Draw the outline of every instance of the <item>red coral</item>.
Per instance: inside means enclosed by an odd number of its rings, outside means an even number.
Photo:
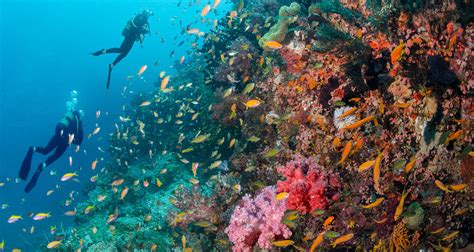
[[[278,181],[277,186],[277,192],[288,192],[289,196],[287,200],[287,209],[296,210],[303,213],[312,212],[317,209],[325,209],[329,202],[329,187],[334,188],[340,187],[339,181],[334,174],[324,170],[320,165],[318,165],[315,158],[306,158],[298,156],[284,166],[278,167],[278,172],[282,173],[287,179],[284,181]]]

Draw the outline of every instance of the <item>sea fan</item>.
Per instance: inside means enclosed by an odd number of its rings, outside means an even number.
[[[349,110],[353,108],[352,107],[344,106],[346,107],[342,107],[335,109],[334,114],[334,125],[337,129],[341,129],[355,122],[356,120],[355,116],[353,115],[346,116],[342,118],[340,118],[340,116]]]

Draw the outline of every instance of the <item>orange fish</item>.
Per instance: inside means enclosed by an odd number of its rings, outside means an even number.
[[[201,17],[203,17],[207,15],[211,9],[211,7],[208,3],[207,5],[205,5],[201,12]]]
[[[269,41],[265,43],[266,46],[272,49],[278,49],[282,48],[282,44],[278,43],[280,42],[274,41]]]
[[[381,204],[384,200],[384,198],[379,198],[374,201],[374,202],[367,205],[362,205],[361,207],[366,209],[370,209],[375,207]]]
[[[367,117],[356,122],[345,127],[343,128],[346,129],[355,129],[370,121],[375,119],[375,116],[373,115],[371,115]]]
[[[441,181],[437,180],[435,180],[435,185],[440,189],[445,192],[451,192]]]
[[[338,163],[339,164],[343,164],[343,163],[348,156],[352,148],[352,142],[350,141],[348,141],[345,146],[343,151],[341,159]]]
[[[161,90],[164,90],[168,84],[170,76],[167,76],[163,78],[161,82]]]
[[[404,48],[405,44],[402,42],[396,47],[395,47],[391,53],[391,60],[392,64],[394,64],[398,61],[399,61],[404,52]]]
[[[413,158],[405,167],[405,173],[409,173],[409,171],[413,168],[416,161],[416,158]]]
[[[348,116],[352,114],[356,111],[357,111],[357,108],[355,107],[353,108],[352,108],[348,110],[339,116],[338,119],[340,119]]]
[[[324,220],[323,224],[323,228],[327,228],[328,224],[329,226],[335,218],[334,216],[329,216],[328,218]]]
[[[214,0],[214,2],[212,8],[215,9],[216,9],[217,5],[218,6],[220,2],[220,0]]]
[[[333,248],[335,248],[337,245],[345,242],[348,241],[354,237],[354,234],[352,233],[345,235],[338,238],[332,243]]]
[[[139,75],[137,76],[141,76],[141,74],[142,74],[146,71],[147,67],[147,65],[143,65],[139,70],[137,74]]]
[[[377,157],[374,164],[373,178],[374,182],[374,186],[377,190],[379,187],[380,173],[381,163],[383,156],[382,151]]]
[[[92,170],[94,170],[96,167],[98,160],[94,160],[91,165]]]
[[[324,238],[324,236],[325,232],[323,232],[319,234],[315,239],[312,244],[311,249],[310,247],[310,252],[314,252],[319,245],[323,242]]]
[[[358,171],[361,172],[366,170],[372,167],[373,165],[374,167],[375,161],[376,160],[370,160],[365,162],[359,166]]]
[[[459,138],[459,137],[462,133],[463,131],[461,130],[459,130],[455,132],[450,134],[445,143],[447,143],[455,139]]]
[[[124,179],[120,179],[113,181],[111,185],[113,186],[117,186],[121,185],[124,181]]]
[[[354,153],[359,151],[362,147],[364,143],[364,139],[362,138],[360,138],[360,140],[359,138],[355,144],[355,146],[353,151]]]
[[[404,191],[401,196],[400,202],[399,203],[396,209],[394,216],[394,220],[397,221],[401,214],[402,214],[404,206],[404,202],[406,197],[408,194],[409,193]]]
[[[121,194],[121,198],[119,199],[123,200],[127,194],[129,189],[130,188],[126,187],[122,190]]]
[[[455,185],[449,185],[448,188],[449,189],[452,191],[460,191],[465,189],[469,186],[466,184],[457,184]]]

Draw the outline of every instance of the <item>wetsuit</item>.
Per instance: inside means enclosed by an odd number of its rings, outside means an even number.
[[[30,147],[21,167],[19,177],[23,180],[27,179],[31,166],[31,162],[33,153],[36,152],[46,155],[54,150],[54,153],[47,158],[45,162],[40,163],[35,173],[25,189],[27,193],[34,187],[42,170],[51,164],[63,155],[69,145],[69,135],[74,133],[74,138],[71,144],[81,145],[83,138],[83,128],[79,113],[77,112],[68,112],[65,116],[57,125],[53,136],[45,147]]]
[[[55,130],[55,134],[53,136],[45,147],[36,147],[34,151],[45,155],[49,154],[53,149],[55,149],[54,153],[50,156],[49,156],[45,162],[46,166],[48,166],[59,158],[66,150],[69,145],[69,134],[74,134],[73,144],[79,145],[82,143],[83,137],[82,121],[72,114],[73,113],[68,112],[64,118],[58,123]]]
[[[140,14],[135,16],[129,21],[128,21],[126,26],[122,32],[124,39],[120,47],[118,48],[114,48],[106,49],[103,53],[119,53],[119,54],[112,64],[112,67],[119,63],[123,58],[127,56],[136,41],[142,42],[142,35],[148,34],[150,32],[149,27],[148,16],[144,14]]]

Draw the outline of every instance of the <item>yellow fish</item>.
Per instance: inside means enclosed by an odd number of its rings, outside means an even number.
[[[170,76],[167,76],[163,78],[161,82],[161,86],[160,87],[162,91],[165,89],[169,82],[169,80]]]
[[[140,107],[143,107],[148,106],[152,103],[149,101],[143,101],[140,105]]]
[[[358,121],[356,121],[356,122],[345,127],[342,129],[355,129],[361,126],[366,123],[375,119],[375,116],[373,115],[371,115],[367,117]]]
[[[273,245],[277,247],[284,247],[289,246],[294,244],[294,241],[290,240],[279,240],[281,241],[276,241],[272,242]]]
[[[409,173],[409,171],[413,168],[416,161],[416,158],[413,158],[405,167],[405,173]]]
[[[395,47],[391,53],[391,60],[392,64],[394,64],[398,61],[399,61],[404,52],[404,48],[405,44],[402,42],[396,47]]]
[[[383,152],[380,152],[375,161],[373,173],[374,186],[377,190],[379,187],[380,173],[382,157],[383,157]]]
[[[207,140],[208,138],[208,136],[206,135],[198,135],[200,136],[196,136],[191,142],[192,143],[201,143]]]
[[[435,180],[435,185],[440,189],[445,192],[451,192],[441,181],[437,180]]]
[[[384,200],[384,198],[379,198],[374,201],[374,202],[367,205],[362,205],[361,207],[366,209],[370,209],[375,207],[381,204]]]
[[[442,238],[443,242],[444,241],[450,240],[459,234],[459,231],[455,231],[451,233]]]
[[[449,185],[448,188],[449,189],[452,191],[460,191],[465,189],[469,186],[466,184],[457,184],[455,185]]]
[[[274,41],[269,41],[265,43],[265,47],[266,46],[272,49],[278,49],[282,48],[282,44],[278,43],[280,42]]]
[[[156,184],[159,188],[160,187],[162,186],[162,182],[157,178],[156,179]]]
[[[337,245],[345,242],[348,241],[354,237],[354,234],[352,233],[345,235],[338,238],[332,243],[333,248],[335,248]]]
[[[375,161],[376,160],[372,160],[368,161],[364,163],[359,166],[358,171],[361,172],[366,170],[372,167],[373,165],[374,167]]]
[[[343,163],[348,156],[352,148],[352,142],[350,141],[348,142],[347,142],[344,148],[341,159],[338,163],[339,164],[343,164]]]
[[[47,247],[49,249],[51,249],[59,247],[61,245],[61,241],[53,241],[49,243],[48,242]]]
[[[212,224],[210,222],[206,221],[198,221],[200,222],[195,222],[194,225],[205,228],[212,226]]]
[[[253,99],[251,100],[250,100],[245,103],[242,103],[245,105],[246,109],[250,108],[254,108],[259,106],[262,103],[259,100]]]
[[[409,193],[404,191],[401,196],[400,202],[399,203],[396,209],[394,216],[394,220],[397,221],[401,214],[402,214],[404,206],[404,202],[406,197],[408,194]]]
[[[282,192],[278,194],[277,194],[275,198],[276,198],[277,201],[283,200],[287,198],[288,198],[289,194],[288,192]]]
[[[223,162],[219,160],[214,162],[209,166],[209,169],[213,169],[219,167],[222,163]]]
[[[310,252],[314,252],[319,245],[323,242],[324,238],[324,236],[325,232],[323,232],[319,234],[315,239],[312,244],[310,248]]]

